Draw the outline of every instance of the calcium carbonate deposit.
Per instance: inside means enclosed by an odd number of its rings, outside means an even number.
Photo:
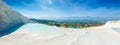
[[[4,36],[0,38],[0,45],[120,45],[120,21],[111,21],[107,22],[104,26],[97,27],[93,27],[84,29],[78,29],[62,28],[63,27],[59,28],[61,27],[50,26],[38,23],[30,23],[26,24],[20,28],[16,31],[8,35]]]

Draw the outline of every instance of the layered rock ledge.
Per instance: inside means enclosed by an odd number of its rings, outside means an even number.
[[[19,13],[15,11],[11,8],[5,3],[4,2],[3,0],[0,0],[0,36],[4,35],[5,34],[13,32],[15,29],[16,31],[16,28],[28,22],[28,19]]]

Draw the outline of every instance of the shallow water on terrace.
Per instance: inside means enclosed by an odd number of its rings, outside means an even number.
[[[23,27],[21,31],[26,32],[33,32],[38,33],[36,32],[40,33],[45,32],[50,32],[48,33],[52,32],[56,32],[57,33],[62,32],[64,31],[59,28],[55,27],[42,24],[38,23],[28,23],[30,24],[26,24],[25,27]]]
[[[120,28],[111,28],[114,30],[120,32]]]

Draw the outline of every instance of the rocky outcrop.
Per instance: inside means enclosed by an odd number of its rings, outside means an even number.
[[[118,20],[119,21],[115,20],[117,21],[108,21],[104,26],[104,27],[108,26],[107,27],[120,27],[120,21]],[[115,26],[113,26],[113,25],[114,25]]]
[[[17,27],[23,24],[28,22],[28,19],[27,18],[23,16],[19,13],[10,8],[6,3],[3,2],[5,1],[0,0],[0,33],[2,33],[2,34],[6,31],[11,31],[12,29]]]

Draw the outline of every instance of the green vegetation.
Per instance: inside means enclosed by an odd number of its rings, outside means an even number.
[[[101,26],[105,24],[105,21],[101,21],[91,22],[59,22],[48,20],[42,20],[34,19],[30,19],[32,23],[39,23],[46,24],[52,26],[62,27],[69,28],[86,28],[90,27]]]
[[[72,28],[84,28],[97,26],[101,26],[105,24],[106,23],[100,22],[84,22],[80,23],[70,22],[50,22],[46,25],[56,26],[59,27]]]

